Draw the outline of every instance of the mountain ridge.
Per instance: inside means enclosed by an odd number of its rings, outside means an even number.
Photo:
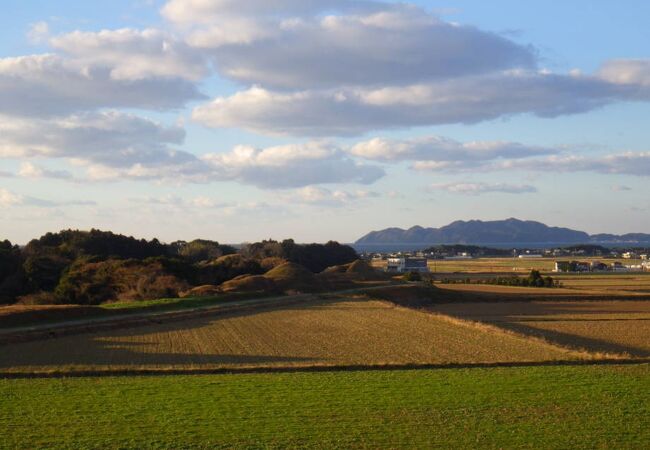
[[[489,221],[474,220],[464,221],[459,220],[439,228],[427,228],[417,225],[407,229],[393,227],[370,232],[357,240],[354,244],[479,244],[502,243],[518,243],[522,242],[579,244],[617,242],[650,242],[650,234],[640,233],[631,233],[620,235],[604,233],[592,235],[585,232],[563,227],[553,227],[537,221],[527,221],[513,218],[503,220]]]

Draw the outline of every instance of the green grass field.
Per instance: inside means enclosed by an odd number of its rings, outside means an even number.
[[[433,448],[646,448],[650,438],[650,365],[625,366],[578,366],[300,373],[234,374],[226,375],[0,380],[0,448],[302,448]]]

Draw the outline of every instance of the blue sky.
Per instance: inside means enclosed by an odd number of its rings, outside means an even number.
[[[647,191],[650,162],[647,121],[650,116],[649,3],[641,2],[576,1],[553,7],[542,1],[367,3],[358,6],[344,0],[278,1],[278,9],[259,8],[261,0],[216,0],[206,8],[193,0],[84,2],[9,1],[0,20],[0,210],[0,237],[21,243],[52,230],[93,227],[164,240],[207,238],[227,242],[292,237],[300,241],[352,241],[371,230],[394,226],[440,226],[457,219],[500,219],[513,216],[594,232],[649,232],[650,202]]]

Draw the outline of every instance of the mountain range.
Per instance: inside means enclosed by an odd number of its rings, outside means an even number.
[[[511,218],[506,220],[490,221],[471,220],[467,221],[456,221],[440,228],[425,228],[418,225],[408,229],[390,228],[378,231],[373,231],[358,239],[354,244],[466,244],[551,243],[574,244],[601,243],[650,242],[650,234],[634,233],[621,235],[607,234],[601,234],[591,235],[585,232],[561,227],[551,227],[537,221],[527,221]]]

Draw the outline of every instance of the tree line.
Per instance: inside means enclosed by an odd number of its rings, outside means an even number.
[[[209,240],[178,241],[166,244],[156,239],[148,240],[93,229],[89,231],[67,230],[56,233],[48,233],[22,247],[13,244],[7,240],[0,242],[0,303],[65,304],[94,304],[123,299],[134,300],[178,296],[180,292],[194,286],[209,284],[217,285],[240,275],[264,273],[282,262],[295,262],[314,272],[319,272],[330,266],[349,263],[358,258],[355,249],[332,241],[325,244],[296,244],[293,240],[277,241],[270,240],[243,245],[240,249]]]

